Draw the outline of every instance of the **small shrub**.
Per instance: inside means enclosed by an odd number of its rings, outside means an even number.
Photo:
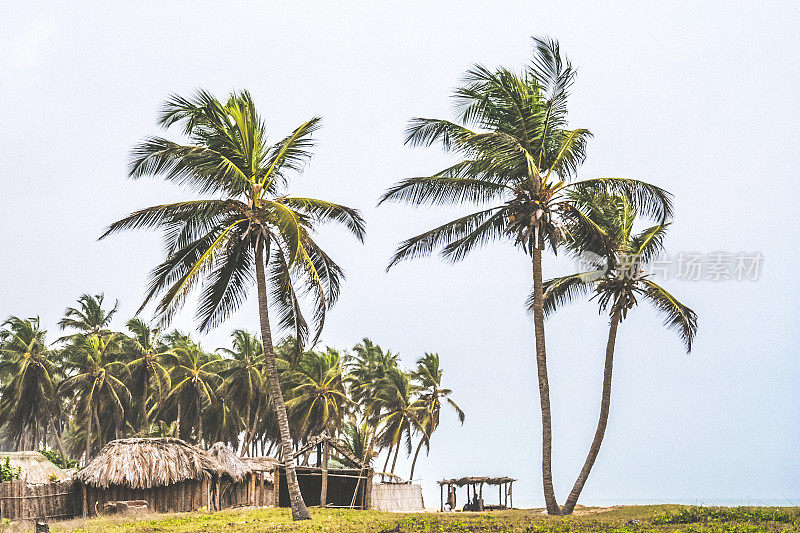
[[[52,450],[45,450],[43,449],[39,451],[51,462],[57,466],[62,469],[66,469],[75,468],[78,466],[78,462],[74,460],[67,457],[62,456],[58,451]]]
[[[0,463],[0,482],[11,481],[20,477],[21,469],[20,467],[15,468],[10,465],[10,458],[11,457],[7,456],[4,463]]]

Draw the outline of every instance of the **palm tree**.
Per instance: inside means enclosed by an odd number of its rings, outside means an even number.
[[[555,250],[562,238],[562,224],[589,223],[565,193],[571,190],[605,189],[626,195],[637,209],[663,220],[671,216],[671,201],[667,191],[640,181],[620,178],[605,178],[571,182],[584,159],[586,144],[591,135],[587,129],[567,129],[567,98],[575,73],[569,61],[562,60],[558,43],[552,40],[535,38],[534,59],[519,75],[501,67],[493,71],[477,64],[465,74],[464,85],[454,92],[459,122],[438,119],[418,118],[411,120],[405,142],[414,145],[430,145],[437,142],[463,160],[430,176],[405,179],[389,189],[380,200],[449,206],[470,203],[481,205],[482,209],[402,242],[389,263],[389,268],[404,260],[429,255],[439,248],[444,259],[455,262],[462,259],[478,246],[495,240],[509,239],[531,257],[534,292],[533,316],[542,426],[542,472],[544,496],[548,514],[561,514],[554,494],[551,467],[551,418],[545,347],[544,315],[542,309],[542,251],[547,246]]]
[[[86,334],[104,335],[109,333],[108,327],[118,307],[118,301],[115,301],[113,308],[109,311],[103,310],[104,294],[100,293],[96,295],[83,294],[78,299],[78,308],[68,307],[65,311],[64,317],[58,323],[61,329],[74,329],[81,333]]]
[[[689,354],[697,327],[696,313],[681,303],[647,274],[646,266],[661,250],[668,224],[659,223],[638,233],[632,232],[637,212],[625,197],[602,193],[590,194],[576,193],[574,198],[601,234],[599,238],[596,231],[588,232],[582,227],[575,227],[567,244],[571,252],[585,258],[595,258],[595,266],[591,270],[549,280],[544,285],[544,312],[549,316],[564,304],[585,295],[592,294],[597,299],[601,312],[607,311],[611,319],[606,351],[600,415],[592,444],[582,469],[563,507],[563,514],[572,513],[599,451],[604,435],[609,414],[614,351],[618,325],[626,318],[628,311],[636,306],[639,298],[646,300],[665,316],[665,326],[677,331]]]
[[[268,390],[266,381],[264,377],[264,357],[262,344],[255,336],[244,330],[238,329],[232,332],[233,342],[233,349],[221,348],[217,350],[231,359],[226,359],[227,367],[221,374],[225,381],[222,386],[222,393],[240,413],[245,413],[244,420],[244,438],[242,446],[242,456],[246,453],[256,435],[257,427],[261,412],[266,408],[268,397]]]
[[[149,435],[150,417],[150,411],[147,407],[152,395],[153,410],[162,408],[165,398],[171,389],[170,371],[164,366],[164,360],[171,352],[170,348],[160,339],[160,330],[149,327],[142,319],[135,318],[127,321],[126,326],[133,336],[125,342],[129,358],[127,364],[131,377],[131,390],[133,397],[137,399],[136,414],[137,418],[134,422],[137,426],[138,431],[146,431]]]
[[[324,432],[333,437],[339,433],[344,422],[346,411],[351,402],[346,393],[343,376],[342,357],[336,350],[329,348],[324,352],[307,352],[301,362],[299,371],[290,373],[286,379],[289,387],[287,395],[290,399],[286,402],[290,417],[297,429],[295,436],[306,440]]]
[[[351,454],[365,465],[370,465],[376,453],[373,450],[374,430],[372,425],[367,420],[363,420],[359,423],[357,419],[353,418],[343,426],[344,445]]]
[[[430,449],[430,440],[434,432],[439,426],[441,407],[441,400],[444,399],[455,411],[462,426],[465,419],[465,415],[461,408],[449,397],[452,393],[452,389],[442,388],[442,379],[443,371],[440,367],[440,359],[437,353],[426,353],[417,360],[417,368],[413,373],[413,377],[417,382],[421,391],[420,396],[416,403],[422,407],[421,427],[421,436],[412,463],[409,479],[413,480],[416,462],[423,443]]]
[[[93,434],[92,425],[96,430],[95,435],[99,446],[103,446],[103,429],[98,412],[103,412],[106,425],[117,435],[124,419],[125,411],[131,400],[131,393],[123,381],[129,379],[128,367],[120,360],[120,334],[116,333],[101,334],[91,333],[73,335],[71,344],[66,349],[68,360],[75,373],[59,384],[58,391],[61,395],[71,394],[78,398],[75,407],[85,418],[86,453],[85,465],[91,457]]]
[[[362,413],[375,396],[377,391],[385,380],[389,370],[396,369],[398,365],[399,355],[388,350],[384,351],[380,346],[373,343],[370,339],[365,337],[362,341],[353,348],[353,353],[348,355],[347,361],[348,371],[347,379],[350,386],[353,401],[359,406]],[[381,416],[380,409],[371,409],[372,423],[377,423]]]
[[[38,318],[23,319],[13,316],[4,321],[0,333],[0,374],[8,379],[0,391],[0,425],[3,429],[3,437],[6,442],[12,443],[16,450],[36,450],[42,437],[51,429],[63,455],[64,451],[55,423],[60,408],[54,394],[61,371],[53,362],[45,340],[45,331],[41,329]]]
[[[166,400],[175,404],[177,412],[176,433],[178,437],[184,426],[197,429],[194,438],[198,445],[202,445],[203,439],[203,414],[217,399],[216,391],[222,380],[218,372],[221,366],[222,360],[217,354],[206,353],[200,346],[189,339],[179,335],[173,335],[172,349],[167,357],[171,364],[173,385],[167,396]]]
[[[290,328],[302,346],[309,336],[310,328],[302,313],[299,293],[303,288],[312,300],[315,337],[319,336],[327,309],[336,302],[343,272],[310,236],[317,223],[340,222],[363,242],[364,222],[357,210],[326,201],[285,195],[290,172],[299,172],[311,155],[312,135],[321,125],[318,117],[305,122],[278,143],[268,144],[265,124],[258,114],[249,92],[233,93],[225,104],[202,90],[191,98],[172,96],[163,106],[159,123],[166,128],[179,123],[191,143],[183,145],[161,137],[149,137],[134,149],[129,176],[159,175],[214,198],[155,206],[138,211],[111,225],[101,238],[126,229],[163,228],[167,246],[167,259],[153,270],[151,284],[142,306],[164,293],[155,310],[162,320],[168,320],[198,283],[205,278],[197,314],[201,330],[208,330],[227,318],[244,300],[253,280],[256,284],[268,382],[280,429],[293,519],[309,519],[291,460],[292,442],[275,360],[269,302],[277,314],[279,328]]]
[[[383,469],[385,474],[393,449],[394,456],[390,473],[394,473],[401,445],[405,444],[407,455],[411,450],[411,436],[412,432],[421,428],[420,418],[423,414],[422,409],[414,400],[414,395],[418,389],[411,381],[410,375],[394,367],[387,372],[386,379],[381,382],[372,405],[372,409],[379,409],[384,413],[379,422],[382,429],[377,438],[380,447],[388,447],[386,462]]]

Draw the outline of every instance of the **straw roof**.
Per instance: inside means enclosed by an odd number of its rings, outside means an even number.
[[[64,481],[70,478],[70,473],[64,471],[48,460],[45,456],[38,452],[32,451],[17,452],[0,453],[0,461],[5,462],[5,456],[10,458],[9,465],[15,468],[20,468],[20,480],[24,481],[31,484],[40,484],[52,482],[54,474],[57,481]]]
[[[107,488],[111,485],[123,485],[135,489],[143,489],[164,486],[189,480],[197,480],[218,475],[229,474],[221,464],[207,452],[176,438],[131,438],[111,441],[100,452],[85,468],[78,472],[77,477],[82,483],[100,488]]]
[[[477,484],[484,483],[490,485],[498,485],[515,481],[517,480],[506,476],[499,477],[479,476],[474,476],[472,477],[455,478],[436,482],[440,485],[455,485],[460,487],[464,485]]]
[[[245,457],[243,459],[253,471],[267,471],[265,472],[273,471],[275,467],[281,464],[277,459],[267,456],[263,456],[261,457]]]
[[[248,474],[252,472],[253,468],[225,444],[221,442],[217,442],[209,449],[208,453],[219,462],[222,466],[236,482],[240,482],[244,480]]]

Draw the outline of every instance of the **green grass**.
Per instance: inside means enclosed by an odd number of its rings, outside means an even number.
[[[120,533],[153,532],[176,533],[204,532],[246,533],[268,531],[295,532],[330,531],[354,532],[359,531],[393,533],[418,532],[485,532],[508,531],[536,533],[623,533],[658,532],[715,533],[744,533],[800,531],[800,508],[739,507],[735,508],[688,507],[673,505],[629,506],[606,509],[581,509],[579,515],[567,517],[548,517],[539,510],[516,510],[486,513],[417,513],[401,514],[366,511],[311,509],[312,521],[292,523],[288,509],[227,510],[215,513],[200,512],[134,517],[105,517],[52,524],[51,531],[61,533],[99,532]]]

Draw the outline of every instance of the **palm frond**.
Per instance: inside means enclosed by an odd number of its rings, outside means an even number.
[[[672,295],[659,285],[649,280],[642,280],[646,287],[644,293],[647,298],[664,317],[664,325],[678,333],[685,346],[687,353],[691,352],[692,344],[697,331],[697,316],[695,312],[681,303]]]

